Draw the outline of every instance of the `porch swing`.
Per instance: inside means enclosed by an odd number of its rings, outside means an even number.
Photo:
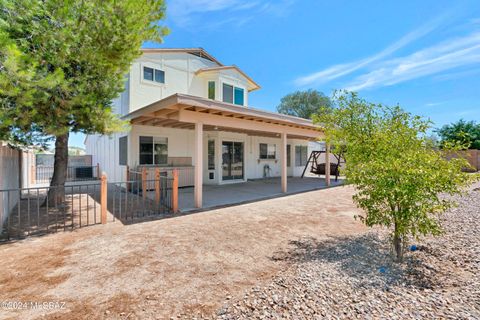
[[[326,163],[319,163],[319,158],[322,153],[326,153],[326,151],[312,151],[309,157],[301,176],[303,178],[308,167],[311,164],[310,172],[314,174],[321,175],[326,175]],[[340,164],[342,159],[342,153],[336,154],[332,153],[336,159],[338,163],[330,163],[330,174],[335,176],[335,181],[338,181]]]

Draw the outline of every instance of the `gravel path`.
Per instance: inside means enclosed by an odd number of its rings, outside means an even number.
[[[465,197],[459,199],[459,206],[448,212],[443,219],[446,234],[438,238],[429,237],[418,243],[418,250],[406,253],[404,265],[391,263],[390,250],[385,231],[373,231],[366,234],[320,241],[308,238],[293,243],[295,250],[288,252],[277,252],[275,259],[291,261],[290,267],[277,275],[270,284],[264,287],[255,287],[246,292],[243,299],[233,300],[227,296],[223,307],[212,318],[227,319],[271,319],[275,318],[294,319],[335,319],[339,318],[358,319],[480,319],[480,184],[476,184]]]

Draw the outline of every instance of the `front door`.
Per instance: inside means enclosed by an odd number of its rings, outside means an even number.
[[[244,179],[244,143],[240,142],[222,141],[222,179],[225,180]]]

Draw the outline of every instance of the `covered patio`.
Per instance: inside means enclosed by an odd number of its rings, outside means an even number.
[[[329,145],[326,149],[325,178],[288,178],[287,139],[296,139],[309,141],[324,137],[323,131],[310,120],[244,107],[183,94],[175,94],[145,107],[136,110],[125,116],[124,120],[129,120],[133,126],[146,126],[190,130],[194,132],[192,141],[194,174],[193,181],[194,188],[180,189],[179,194],[179,209],[183,211],[193,209],[207,208],[248,201],[285,194],[316,189],[330,185],[330,168]],[[250,136],[259,136],[279,139],[278,157],[268,158],[275,162],[279,162],[278,178],[269,178],[265,180],[247,180],[244,171],[239,175],[243,181],[232,184],[227,181],[223,181],[218,185],[204,184],[206,153],[206,146],[204,132],[225,132],[238,133]],[[217,164],[214,176],[222,176],[221,166]],[[243,150],[239,153],[243,159],[240,164],[243,170],[245,159]],[[260,164],[260,158],[253,161]],[[222,146],[218,143],[218,152]],[[244,149],[242,141],[240,145]]]
[[[281,186],[281,178],[275,178],[252,180],[242,183],[238,183],[219,185],[203,185],[203,209],[220,207],[262,200],[292,194],[327,188],[324,177],[306,177],[302,178],[296,177],[289,177],[288,192],[282,192]],[[179,188],[179,208],[180,212],[187,212],[195,210],[194,194],[194,187]],[[342,184],[344,180],[340,179],[338,181],[332,180],[329,186],[337,186]]]

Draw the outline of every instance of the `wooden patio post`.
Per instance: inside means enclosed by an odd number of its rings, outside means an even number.
[[[36,176],[36,170],[35,165],[32,165],[31,168],[31,183],[34,184],[36,179],[35,180]]]
[[[197,122],[195,125],[194,151],[195,164],[194,169],[194,202],[196,208],[202,208],[203,184],[203,123]]]
[[[326,186],[330,186],[330,147],[329,143],[326,143],[325,158],[325,180]]]
[[[160,204],[160,168],[156,168],[155,171],[155,197],[156,205],[159,206]]]
[[[97,171],[97,178],[101,177],[100,176],[100,167],[98,162],[97,165],[97,169],[96,167]]]
[[[100,198],[101,214],[101,223],[106,225],[107,221],[107,177],[105,173],[102,173],[101,178]]]
[[[282,192],[285,193],[287,192],[287,135],[284,131],[281,134],[281,154],[280,152],[281,158],[281,182]]]
[[[173,173],[172,195],[172,207],[173,213],[177,213],[178,211],[178,169],[174,169],[172,173]]]
[[[143,198],[146,198],[147,196],[147,169],[148,168],[144,167],[142,169],[142,194]]]

